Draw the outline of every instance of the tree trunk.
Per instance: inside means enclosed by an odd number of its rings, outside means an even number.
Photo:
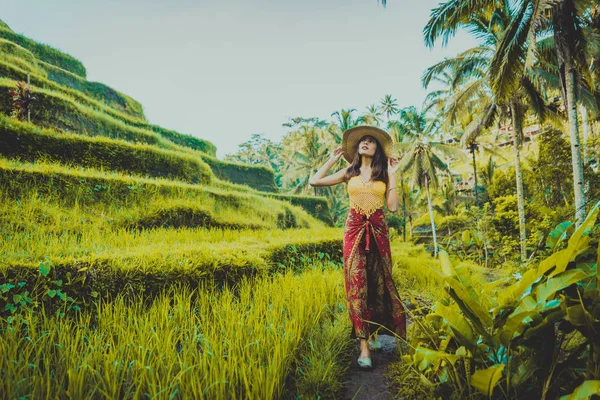
[[[569,121],[571,147],[573,171],[574,193],[576,214],[575,215],[577,219],[576,226],[579,227],[586,217],[583,169],[583,165],[581,156],[578,125],[577,104],[575,92],[576,87],[574,66],[572,62],[567,62],[565,68],[566,79],[565,79],[568,105],[567,110]]]
[[[474,189],[475,207],[479,207],[478,199],[477,182],[477,175],[476,160],[475,149],[473,148],[471,149],[472,155],[473,155],[472,160],[474,175]]]
[[[518,211],[521,255],[521,261],[523,262],[527,259],[526,248],[526,229],[524,205],[523,180],[520,159],[520,152],[522,132],[522,115],[517,104],[514,102],[510,104],[513,129],[513,145],[515,160],[516,186],[517,186]]]
[[[434,246],[434,257],[437,257],[438,250],[437,241],[436,229],[433,211],[431,197],[429,189],[429,184],[427,175],[426,174],[424,178],[425,182],[426,192],[428,201],[428,205],[430,216]]]
[[[588,163],[589,152],[588,151],[588,143],[590,135],[590,130],[587,111],[586,107],[580,104],[579,108],[581,113],[582,118],[583,140],[583,162]]]
[[[561,79],[563,98],[567,112],[569,122],[573,175],[573,181],[575,208],[576,226],[579,227],[586,217],[584,185],[583,168],[580,145],[577,109],[576,86],[576,74],[574,62],[574,29],[575,23],[572,12],[573,4],[566,2],[560,2],[553,15],[553,22],[555,45]]]
[[[400,175],[401,193],[402,197],[403,215],[403,239],[405,243],[406,241],[406,220],[407,216],[406,209],[406,203],[405,196],[404,183],[403,174],[401,171]],[[412,228],[411,230],[411,238],[412,236]]]

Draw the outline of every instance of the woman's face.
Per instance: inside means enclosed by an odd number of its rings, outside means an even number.
[[[362,137],[359,143],[358,150],[359,155],[363,155],[373,157],[375,154],[377,146],[377,142],[376,141],[372,136],[367,135]]]

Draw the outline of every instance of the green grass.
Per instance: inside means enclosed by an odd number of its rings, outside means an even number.
[[[34,106],[32,106],[31,121],[37,126],[45,128],[57,128],[61,130],[88,136],[103,136],[130,141],[157,145],[166,148],[176,149],[181,147],[162,137],[155,132],[131,126],[118,119],[112,117],[101,110],[97,110],[89,107],[66,94],[33,86],[32,91],[36,99]],[[9,114],[12,109],[12,104],[7,91],[14,87],[15,81],[10,79],[0,78],[0,107],[4,114]]]
[[[286,385],[287,390],[283,398],[290,399],[332,399],[339,398],[344,386],[343,380],[350,366],[350,354],[353,342],[349,340],[351,326],[349,321],[346,307],[340,307],[331,318],[325,318],[321,324],[312,330],[306,339],[294,368],[294,374],[290,376]]]
[[[42,312],[24,313],[27,324],[23,329],[0,321],[0,392],[11,398],[176,398],[220,399],[243,398],[277,398],[283,393],[285,378],[293,372],[295,360],[302,357],[301,350],[306,337],[338,308],[343,307],[344,291],[340,271],[315,269],[297,277],[289,273],[282,276],[245,280],[235,287],[219,291],[209,285],[193,290],[181,288],[171,290],[159,297],[148,307],[137,294],[124,301],[121,297],[109,302],[101,302],[72,316],[68,313],[62,318]]]
[[[261,193],[239,185],[227,185],[215,178],[210,185],[202,185],[179,182],[161,178],[148,178],[97,169],[71,167],[41,161],[33,164],[0,158],[0,181],[2,185],[3,195],[8,201],[15,200],[21,201],[36,192],[48,201],[52,200],[63,207],[73,207],[82,208],[94,205],[107,208],[147,207],[149,205],[170,207],[173,201],[195,201],[198,207],[206,209],[210,204],[214,204],[214,218],[227,218],[227,209],[234,208],[247,209],[251,218],[256,221],[261,219],[263,215],[271,215],[271,221],[275,223],[281,218],[292,218],[287,213],[291,212],[299,227],[311,221],[310,212],[314,218],[319,218],[321,211],[312,210],[321,204],[323,199],[308,200],[298,196],[300,207],[293,207],[296,197],[281,196]],[[301,210],[305,205],[306,211]]]
[[[211,155],[216,154],[216,147],[208,141],[190,135],[186,135],[151,124],[145,121],[143,116],[131,115],[110,106],[79,91],[48,80],[45,76],[32,74],[30,78],[34,93],[38,92],[36,101],[32,107],[32,121],[41,126],[72,130],[82,134],[87,130],[89,135],[99,135],[111,130],[119,131],[122,136],[128,136],[130,131],[141,132],[142,137],[149,134],[157,135],[184,148],[196,149]],[[11,63],[12,58],[2,56],[0,60],[0,71],[4,77],[0,81],[0,92],[4,93],[0,99],[0,108],[7,114],[11,111],[12,105],[6,93],[15,86],[15,81],[27,81],[27,71]],[[100,89],[97,85],[87,82],[86,86],[93,85],[93,90]]]
[[[27,72],[33,73],[44,76],[45,74],[44,70],[39,67],[36,57],[28,50],[8,40],[0,39],[0,49],[1,59],[7,63],[11,63]]]
[[[209,183],[213,177],[212,170],[198,157],[191,154],[163,148],[146,143],[134,144],[122,138],[88,137],[76,134],[61,133],[47,129],[41,129],[32,124],[26,123],[0,115],[0,155],[9,158],[17,158],[23,161],[33,162],[40,160],[89,168],[102,168],[114,171],[174,179],[194,183]],[[164,140],[155,144],[167,145]],[[162,140],[154,136],[147,139]]]
[[[114,104],[104,97],[98,98],[90,88],[93,83],[59,68],[35,59],[31,61],[24,57],[8,53],[5,53],[0,56],[0,71],[3,77],[17,81],[26,81],[28,71],[30,74],[30,81],[33,86],[59,93],[71,98],[81,104],[91,108],[100,110],[127,123],[145,123],[145,118],[143,113],[127,113],[119,104],[125,102],[125,99]]]
[[[77,75],[58,67],[40,60],[37,64],[45,71],[48,80],[58,83],[59,85],[77,90],[92,98],[103,102],[115,109],[140,120],[146,121],[142,104],[130,97],[102,83],[89,81]]]
[[[57,66],[85,78],[86,76],[86,69],[80,61],[65,53],[48,45],[37,42],[15,32],[0,25],[0,38],[13,42],[28,50],[41,60]]]

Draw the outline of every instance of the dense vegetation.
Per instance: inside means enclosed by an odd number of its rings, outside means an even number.
[[[600,394],[600,285],[597,218],[600,211],[600,123],[599,60],[600,10],[593,1],[485,0],[464,2],[446,1],[433,11],[423,33],[426,46],[447,42],[459,28],[476,37],[478,45],[428,68],[421,79],[430,92],[423,104],[400,108],[391,94],[362,110],[336,110],[327,121],[309,117],[292,118],[283,125],[287,132],[279,143],[255,135],[223,160],[217,159],[211,142],[147,123],[139,102],[105,85],[87,81],[84,65],[70,55],[17,34],[0,20],[0,202],[0,379],[0,392],[10,397],[137,398],[339,398],[352,344],[344,294],[341,252],[344,221],[348,212],[345,187],[311,188],[307,181],[341,142],[344,131],[361,123],[383,127],[393,135],[400,166],[401,206],[397,214],[388,213],[394,280],[409,311],[409,339],[399,347],[401,358],[389,368],[394,389],[401,398],[586,398]]]

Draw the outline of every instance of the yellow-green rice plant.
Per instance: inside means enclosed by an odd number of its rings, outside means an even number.
[[[141,140],[151,141],[153,135],[183,151],[189,150],[190,152],[199,151],[208,155],[215,155],[216,147],[211,142],[190,135],[186,135],[151,124],[136,116],[132,116],[111,107],[79,91],[62,86],[47,79],[42,75],[30,73],[29,78],[40,100],[36,112],[32,114],[32,121],[44,127],[55,128],[72,131],[90,136],[114,136],[130,138],[130,141]],[[4,77],[0,81],[0,93],[4,93],[16,80],[27,79],[28,71],[10,62],[8,58],[0,59],[0,71]],[[6,110],[6,103],[4,96],[0,96],[0,110]],[[86,86],[93,84],[85,81]]]
[[[76,134],[61,133],[46,129],[41,129],[32,124],[20,121],[0,115],[0,155],[9,158],[17,158],[23,161],[33,162],[43,157],[46,161],[89,168],[103,168],[119,172],[162,177],[175,180],[181,180],[192,183],[209,183],[213,175],[208,165],[203,162],[201,158],[185,153],[158,147],[151,144],[134,144],[121,139],[111,139],[104,137],[86,137]],[[21,106],[20,110],[32,107],[28,104]]]
[[[79,103],[93,109],[97,109],[126,122],[139,123],[147,123],[141,107],[136,105],[136,101],[123,94],[118,95],[120,102],[116,104],[114,99],[108,99],[95,93],[90,93],[90,88],[94,83],[40,60],[35,59],[36,69],[32,69],[21,57],[7,55],[0,57],[0,74],[6,78],[20,80],[27,77],[27,72],[32,85],[67,95],[74,99]],[[119,106],[119,103],[131,103],[132,107],[125,109]]]
[[[293,370],[304,340],[334,308],[343,306],[344,296],[343,280],[340,271],[323,271],[316,269],[299,276],[290,274],[242,281],[234,287],[219,291],[208,285],[192,291],[184,287],[171,290],[146,307],[139,297],[129,301],[118,298],[110,302],[99,301],[93,309],[84,309],[74,317],[59,317],[42,313],[28,313],[25,317],[28,323],[21,328],[1,322],[0,349],[0,392],[11,398],[148,398],[165,399],[196,398],[200,399],[277,398],[283,393],[285,379]]]
[[[349,340],[351,326],[348,322],[348,315],[345,307],[340,307],[328,318],[324,318],[322,323],[311,332],[304,342],[301,351],[301,355],[295,364],[293,376],[289,376],[286,393],[283,398],[296,399],[331,399],[338,398],[343,387],[343,379],[351,363],[350,355],[353,342]]]
[[[0,211],[0,273],[14,285],[21,280],[32,284],[36,281],[38,268],[41,262],[50,262],[56,271],[56,279],[64,279],[67,286],[68,276],[80,283],[70,288],[80,297],[95,291],[103,295],[127,289],[155,293],[157,289],[172,281],[192,281],[211,278],[235,283],[241,276],[267,271],[286,269],[289,261],[294,270],[301,270],[314,261],[336,262],[341,254],[342,231],[338,229],[327,228],[299,210],[294,211],[298,216],[298,223],[306,223],[307,229],[280,229],[277,225],[278,209],[283,210],[292,207],[264,198],[253,199],[253,195],[244,194],[235,205],[244,207],[242,200],[249,202],[245,214],[232,205],[215,207],[213,216],[223,226],[212,228],[204,226],[163,227],[132,229],[129,222],[141,220],[156,210],[167,209],[172,201],[158,199],[148,212],[141,204],[113,207],[71,205],[66,207],[58,201],[50,200],[31,191],[29,196],[16,200],[2,201],[7,206]],[[240,225],[245,222],[264,225],[231,230],[233,224]],[[192,200],[180,200],[179,204],[189,203],[192,208]],[[252,223],[251,212],[255,219]]]
[[[248,190],[239,190],[241,185],[228,186],[198,185],[158,178],[147,178],[123,174],[112,171],[78,168],[40,162],[32,164],[9,160],[0,157],[0,193],[6,201],[24,199],[35,193],[65,207],[89,207],[93,205],[106,205],[103,214],[112,213],[105,209],[109,206],[119,208],[163,203],[175,199],[195,201],[199,204],[215,203],[215,213],[218,207],[223,207],[226,215],[228,209],[236,209],[236,214],[261,215],[272,215],[269,219],[279,226],[299,227],[313,224],[314,219],[297,207],[289,207],[290,203],[304,208],[317,218],[322,218],[322,211],[318,206],[326,205],[325,199],[307,199],[288,196],[267,195],[263,192]],[[286,215],[286,209],[288,214],[292,212],[295,225]],[[228,218],[225,216],[213,216],[213,218]]]
[[[36,57],[32,53],[20,46],[12,42],[0,38],[0,60],[13,64],[18,67],[23,69],[27,72],[34,73],[44,76],[44,71],[39,68]]]
[[[13,42],[33,53],[37,58],[53,64],[64,69],[74,73],[82,77],[86,78],[86,72],[85,68],[81,62],[73,57],[48,45],[37,42],[3,27],[0,27],[0,38]]]
[[[124,113],[129,116],[141,121],[146,121],[142,104],[130,97],[104,84],[97,82],[91,82],[59,67],[53,65],[40,60],[39,59],[38,64],[49,81],[53,81],[64,87],[74,89],[83,93],[93,99],[95,99],[109,106],[108,110],[114,109],[120,113]]]
[[[6,78],[17,80],[26,79],[28,73],[32,85],[46,90],[50,93],[54,93],[57,102],[53,103],[59,109],[65,109],[69,111],[62,114],[63,118],[69,114],[77,114],[76,105],[83,106],[89,111],[98,111],[128,126],[158,133],[162,137],[189,150],[198,150],[213,157],[216,153],[216,147],[209,141],[167,129],[147,122],[140,104],[129,97],[105,85],[95,82],[90,82],[51,65],[38,60],[37,64],[45,70],[32,72],[19,61],[5,57],[0,59],[0,75]],[[85,117],[92,118],[97,114],[92,113],[78,114],[79,118]],[[78,121],[89,125],[94,121]],[[113,129],[121,129],[122,125],[114,125]]]
[[[36,106],[31,115],[31,120],[36,126],[61,130],[87,136],[103,136],[111,138],[156,145],[160,147],[171,149],[182,148],[163,138],[158,134],[152,131],[128,125],[99,110],[90,108],[78,102],[69,95],[33,86],[32,91],[37,99]],[[7,107],[4,97],[8,89],[14,85],[14,81],[10,79],[0,78],[0,109],[5,111]]]

